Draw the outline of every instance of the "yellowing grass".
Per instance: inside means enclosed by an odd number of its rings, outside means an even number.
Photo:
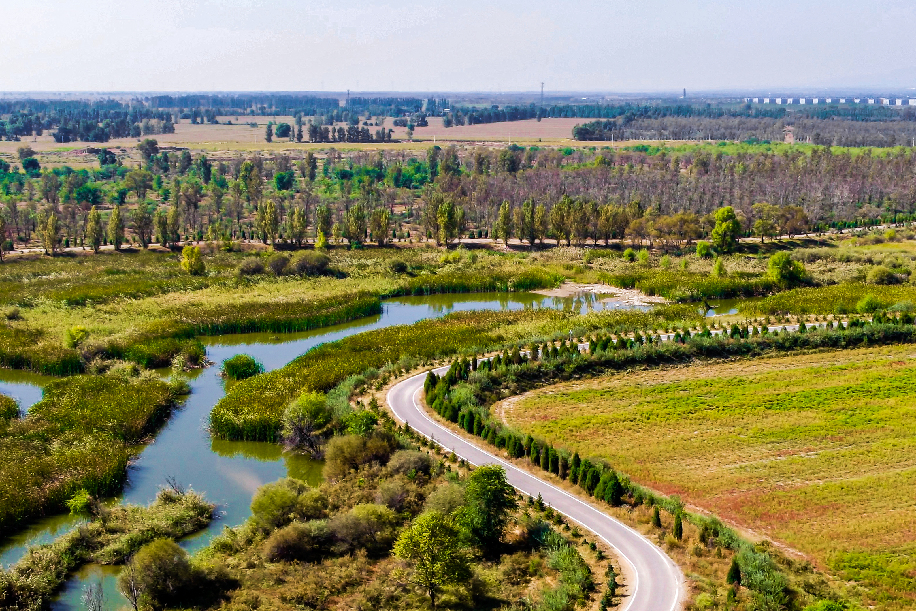
[[[636,481],[684,499],[749,529],[787,544],[843,577],[860,580],[867,588],[866,600],[886,609],[916,608],[916,562],[912,555],[916,550],[916,404],[911,395],[916,379],[916,348],[897,346],[638,372],[549,387],[532,393],[501,407],[508,422],[557,446],[606,459]]]

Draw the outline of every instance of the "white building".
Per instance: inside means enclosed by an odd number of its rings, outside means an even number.
[[[916,106],[916,99],[909,99],[908,101],[908,105],[911,106]]]
[[[783,102],[782,98],[777,98],[776,97],[775,102],[777,105],[781,105]]]
[[[812,104],[817,105],[819,102],[819,98],[813,98],[812,100]]]
[[[787,98],[787,102],[785,102],[789,105],[792,105],[794,102],[794,98]]]
[[[764,104],[770,104],[770,98],[764,98],[763,101]]]
[[[873,98],[868,98],[867,103],[870,104],[875,104],[875,99]]]
[[[806,98],[800,98],[799,100],[799,104],[801,105],[805,105],[806,103]]]
[[[753,102],[756,104],[757,103],[759,103],[759,98],[753,98]]]
[[[896,106],[903,106],[903,99],[896,99]]]
[[[839,100],[841,104],[845,104],[846,102],[846,98],[840,98],[840,100]]]
[[[832,102],[832,98],[826,98],[825,101],[826,104],[831,104]]]

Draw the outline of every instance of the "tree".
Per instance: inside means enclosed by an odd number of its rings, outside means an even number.
[[[52,255],[55,253],[60,238],[59,217],[55,212],[50,211],[47,215],[40,219],[39,226],[39,232],[41,241],[45,254]]]
[[[85,232],[85,239],[93,249],[94,252],[98,252],[102,244],[104,233],[102,224],[101,215],[93,205],[87,217],[87,222]]]
[[[568,247],[571,243],[572,235],[572,200],[565,194],[554,206],[550,213],[550,223],[558,243],[565,238]]]
[[[731,253],[736,249],[741,231],[741,225],[732,206],[725,206],[716,211],[715,216],[715,226],[712,232],[712,241],[716,248],[721,253]]]
[[[137,601],[145,600],[155,608],[179,603],[193,577],[193,568],[190,563],[186,552],[170,539],[162,538],[145,545],[136,553],[131,562],[131,570],[123,572],[118,581],[119,589],[126,593],[138,592]],[[133,600],[134,596],[128,596],[128,600]]]
[[[376,208],[371,213],[369,223],[369,229],[373,237],[377,242],[379,246],[384,246],[388,239],[391,227],[390,216],[390,211],[386,208]]]
[[[753,228],[753,232],[761,238],[762,244],[767,237],[775,237],[778,229],[777,222],[779,211],[778,207],[765,202],[761,202],[753,205],[752,209],[757,218],[754,223]]]
[[[793,260],[788,252],[781,251],[771,256],[768,263],[768,273],[775,282],[785,285],[792,285],[797,284],[803,281],[805,276],[805,268],[801,262]]]
[[[140,241],[143,248],[145,249],[151,241],[153,229],[154,220],[146,204],[141,203],[133,213],[132,218],[133,227]]]
[[[301,247],[306,235],[307,221],[304,210],[301,206],[296,206],[287,217],[287,231],[289,239],[297,245]]]
[[[257,207],[257,227],[261,234],[262,240],[265,244],[270,241],[271,247],[275,245],[277,235],[279,228],[279,215],[275,201],[273,199],[269,199]]]
[[[121,214],[120,206],[115,206],[109,218],[107,233],[108,233],[108,240],[113,246],[116,251],[119,250],[121,244],[124,240],[124,221]]]
[[[178,203],[176,202],[170,206],[167,217],[168,233],[170,237],[169,242],[177,244],[180,240],[179,231],[181,220],[181,212]]]
[[[315,180],[317,173],[317,157],[311,152],[307,152],[305,159],[305,164],[307,168],[308,173],[306,177],[311,183]]]
[[[31,177],[38,177],[40,174],[40,163],[36,158],[32,157],[28,157],[22,161],[22,167],[26,174]]]
[[[726,581],[727,584],[741,586],[741,572],[740,567],[737,560],[737,556],[733,556],[731,564],[727,574]]]
[[[59,194],[61,186],[61,182],[58,176],[52,172],[47,172],[42,175],[39,185],[39,192],[44,200],[53,206],[59,202]]]
[[[361,202],[357,202],[349,207],[345,216],[345,237],[351,246],[361,245],[366,236],[368,229],[366,210],[364,206]]]
[[[471,540],[485,550],[494,550],[501,539],[509,517],[509,512],[517,507],[514,490],[507,480],[505,471],[501,466],[487,465],[475,469],[469,477],[466,489],[467,506],[462,510],[462,522]]]
[[[137,147],[141,154],[145,162],[149,163],[153,157],[159,153],[158,142],[154,139],[145,139],[137,145]]]
[[[152,188],[153,181],[153,177],[151,173],[145,170],[135,170],[128,173],[123,181],[126,188],[136,193],[138,200],[143,201],[146,197],[147,191]]]
[[[182,269],[189,274],[194,276],[203,275],[205,271],[205,265],[202,259],[200,248],[196,246],[185,246],[182,250],[182,259],[180,264]]]
[[[284,444],[289,448],[300,448],[320,458],[322,441],[321,431],[331,422],[331,413],[326,404],[326,400],[323,394],[315,392],[305,392],[287,407],[284,414],[282,436]]]
[[[289,124],[280,122],[276,127],[275,134],[277,138],[290,138],[292,132],[292,128]]]
[[[279,191],[288,191],[292,189],[294,184],[294,177],[292,171],[286,172],[277,172],[274,177],[275,188]]]
[[[444,200],[438,207],[436,216],[437,220],[437,228],[436,239],[438,244],[447,246],[451,241],[457,237],[464,225],[464,209],[456,205],[450,200]]]
[[[538,204],[535,210],[534,219],[535,236],[543,246],[543,241],[549,230],[549,217],[546,208],[543,204]]]
[[[430,511],[421,515],[401,533],[394,546],[395,555],[412,563],[413,567],[412,581],[425,590],[430,598],[432,607],[436,608],[436,594],[438,589],[447,584],[460,582],[470,577],[469,565],[460,543],[460,531],[451,517],[436,511]]]
[[[513,232],[511,210],[510,205],[508,201],[504,201],[500,208],[494,232],[497,240],[502,239],[505,245],[508,246],[508,241]]]
[[[270,122],[268,122],[265,132],[265,139],[268,143],[272,142],[274,132],[273,129],[273,124]]]
[[[168,226],[167,214],[157,208],[155,215],[156,238],[161,247],[167,248],[171,241]]]
[[[331,233],[333,225],[333,214],[331,209],[327,205],[321,204],[316,207],[315,211],[316,243],[321,238],[327,239],[328,235]]]
[[[674,524],[673,529],[673,535],[678,541],[682,540],[683,536],[683,526],[681,512],[677,512],[675,516]]]

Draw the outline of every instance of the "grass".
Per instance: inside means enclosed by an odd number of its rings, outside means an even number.
[[[179,538],[202,529],[211,521],[215,507],[193,492],[179,494],[170,490],[161,490],[154,503],[147,507],[128,505],[100,508],[101,514],[87,524],[71,531],[49,544],[30,548],[24,557],[7,572],[0,572],[0,600],[5,608],[38,609],[47,607],[68,576],[82,565],[92,562],[102,564],[121,564],[144,544],[161,537]]]
[[[173,392],[166,383],[152,377],[130,378],[125,375],[111,374],[92,376],[74,376],[52,382],[45,387],[43,400],[33,406],[25,418],[12,420],[0,432],[0,528],[5,530],[35,516],[62,510],[65,502],[82,488],[97,496],[111,495],[119,491],[124,481],[129,460],[134,456],[140,443],[163,421],[174,402]]]
[[[916,285],[871,285],[859,282],[851,282],[832,286],[799,288],[782,292],[757,301],[744,303],[739,306],[739,313],[746,315],[769,315],[781,313],[806,314],[845,314],[890,308],[897,304],[907,308],[916,301]],[[874,301],[870,309],[864,309],[859,303],[867,296],[872,296]]]
[[[916,417],[908,392],[916,379],[912,345],[837,351],[729,363],[701,364],[616,375],[541,389],[505,406],[504,413],[508,423],[556,445],[607,460],[630,477],[664,493],[681,495],[686,501],[788,545],[844,579],[860,581],[863,602],[885,609],[916,609],[913,554],[916,549],[916,536],[909,526],[916,517],[910,496],[916,479],[912,433]]]
[[[759,275],[745,275],[717,278],[707,275],[674,270],[646,269],[614,274],[600,273],[599,278],[607,284],[622,288],[635,288],[648,295],[661,296],[675,302],[693,302],[711,298],[722,299],[767,295],[780,287],[770,279]]]
[[[569,329],[579,333],[597,329],[622,330],[674,321],[696,319],[696,313],[685,307],[673,307],[650,313],[631,311],[606,311],[586,316],[547,310],[512,312],[472,312],[452,314],[441,319],[427,320],[411,325],[395,326],[359,334],[315,348],[286,366],[235,384],[211,411],[210,426],[214,435],[227,439],[275,441],[280,430],[282,415],[287,404],[306,390],[327,392],[350,376],[397,362],[403,358],[429,359],[463,353],[482,352],[508,343],[528,341],[533,338],[565,336]]]

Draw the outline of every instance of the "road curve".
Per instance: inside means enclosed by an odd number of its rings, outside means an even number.
[[[523,470],[461,437],[428,416],[420,403],[426,372],[401,382],[390,389],[387,395],[387,403],[398,420],[409,424],[411,428],[474,465],[498,464],[504,467],[510,484],[523,493],[535,497],[540,494],[545,502],[570,519],[591,531],[616,550],[621,561],[630,565],[630,575],[634,576],[630,595],[620,608],[624,611],[673,611],[681,606],[684,590],[683,575],[678,566],[659,548],[636,531],[604,513],[589,503]],[[436,369],[437,375],[446,372],[448,367]]]

